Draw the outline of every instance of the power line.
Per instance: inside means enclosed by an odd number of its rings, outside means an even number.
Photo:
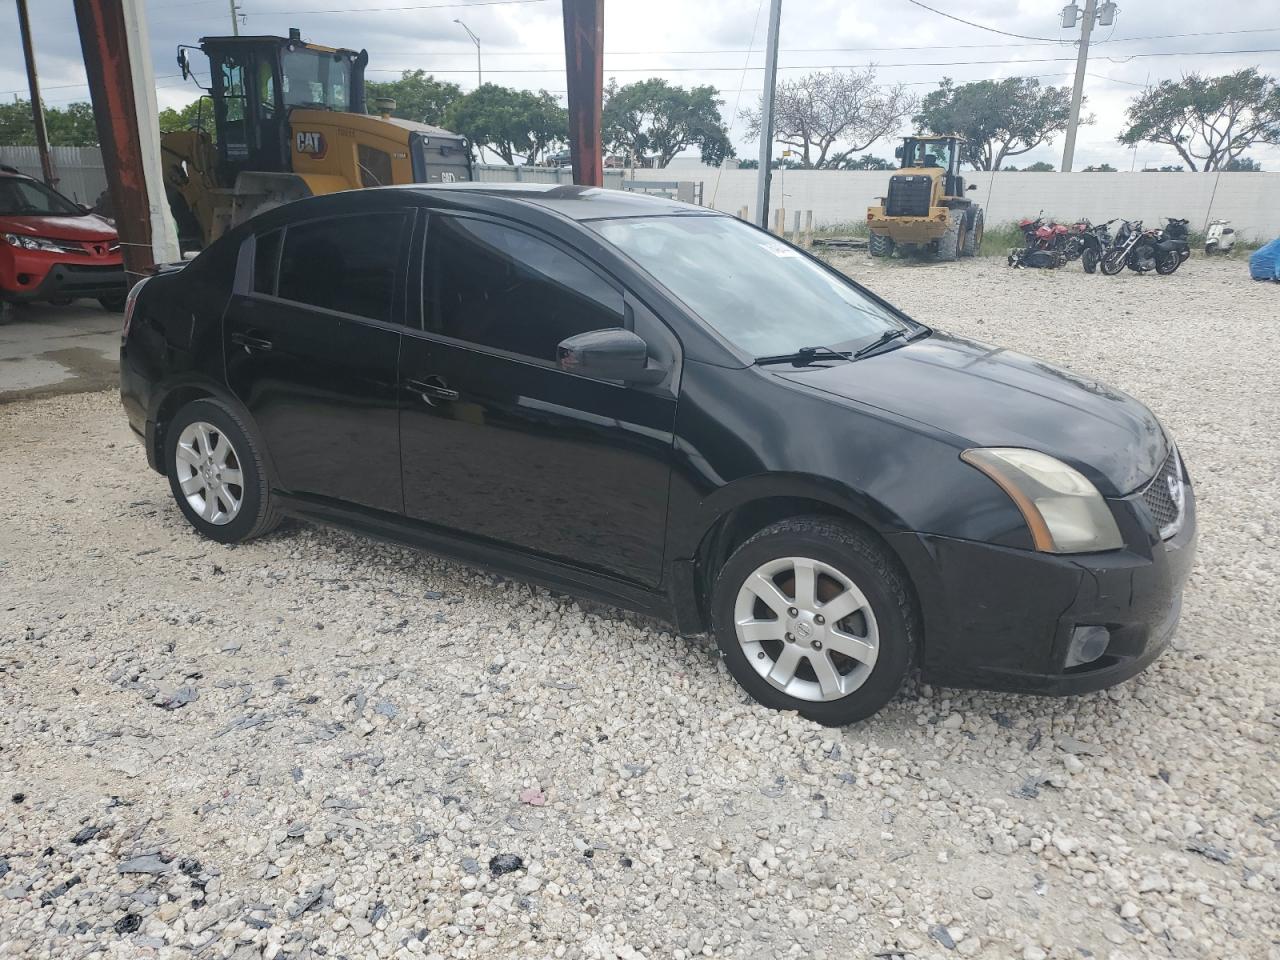
[[[779,65],[778,70],[864,69],[872,67],[879,69],[916,67],[935,67],[1073,62],[1076,57],[1051,57],[957,61],[917,61],[898,63],[842,63]],[[1255,48],[1245,50],[1177,51],[1138,53],[1121,57],[1104,58],[1120,63],[1143,58],[1185,56],[1233,55],[1280,52],[1280,48]],[[610,68],[607,73],[662,73],[735,72],[744,68],[733,66],[701,66],[679,67],[650,67]],[[489,72],[501,74],[563,73],[563,67],[548,68],[518,68],[494,70]],[[369,69],[371,73],[400,73],[412,68],[397,67]],[[473,72],[465,69],[431,70],[435,74],[456,74]],[[745,68],[752,71],[762,71],[764,66]]]
[[[908,2],[945,18],[976,28],[1001,35],[1027,40],[1032,40],[1057,43],[1064,43],[1064,40],[1023,35],[1001,30],[963,19],[929,6],[917,0],[908,0]]]

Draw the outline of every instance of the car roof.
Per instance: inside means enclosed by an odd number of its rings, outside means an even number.
[[[482,182],[462,182],[449,184],[411,185],[382,189],[410,189],[427,197],[441,197],[456,205],[466,206],[466,199],[471,196],[513,201],[543,208],[574,220],[585,220],[689,214],[715,214],[710,208],[631,191],[546,183]]]

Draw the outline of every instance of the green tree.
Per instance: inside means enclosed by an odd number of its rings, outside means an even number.
[[[1212,171],[1220,169],[1254,145],[1280,145],[1280,84],[1272,77],[1260,74],[1256,67],[1226,75],[1207,77],[1194,73],[1185,75],[1180,81],[1167,80],[1139,94],[1131,101],[1127,111],[1128,128],[1117,139],[1130,147],[1142,141],[1173,147],[1191,171]]]
[[[1116,168],[1108,163],[1101,163],[1103,164],[1088,166],[1081,172],[1116,172]]]
[[[444,126],[467,137],[476,145],[492,149],[509,165],[519,161],[532,164],[553,146],[566,142],[568,137],[567,111],[546,90],[536,93],[489,84],[485,84],[453,102],[444,113]]]
[[[1023,168],[1023,172],[1052,172],[1056,169],[1053,164],[1043,161],[1038,161]]]
[[[421,69],[403,71],[399,80],[365,83],[367,109],[372,113],[376,112],[374,104],[376,98],[389,97],[397,101],[392,116],[432,125],[443,125],[445,116],[449,108],[463,96],[461,89],[457,84],[436,79]]]
[[[921,128],[937,135],[955,133],[966,137],[962,158],[979,170],[999,170],[1006,158],[1024,154],[1047,142],[1067,127],[1070,110],[1070,93],[1066,88],[1042,87],[1038,79],[1027,77],[1014,77],[998,81],[987,80],[956,86],[950,78],[944,78],[939,88],[925,97],[913,121]],[[1093,122],[1091,118],[1082,118],[1081,123]]]
[[[1262,168],[1261,163],[1249,157],[1234,157],[1225,164],[1222,169],[1229,172],[1261,172]]]
[[[609,152],[639,157],[653,155],[658,167],[666,167],[677,154],[692,145],[700,148],[702,162],[715,166],[735,154],[719,109],[723,102],[713,86],[701,86],[686,90],[656,77],[619,87],[616,80],[611,80],[604,92],[602,139]]]
[[[54,146],[92,146],[98,144],[98,135],[91,105],[86,102],[74,102],[63,108],[52,107],[45,109],[45,118],[50,144]],[[14,102],[0,104],[0,144],[11,145],[35,145],[35,131],[29,100],[19,100]]]
[[[1184,167],[1180,164],[1176,165],[1164,165],[1157,167],[1145,167],[1142,172],[1184,172]]]
[[[859,156],[843,158],[836,168],[850,170],[882,171],[895,169],[896,165],[889,160],[868,154],[863,154]]]
[[[212,102],[209,98],[200,98],[179,109],[167,108],[159,112],[159,125],[161,133],[165,133],[199,128],[205,130],[213,138],[215,129]]]
[[[862,71],[818,71],[777,85],[774,112],[774,139],[799,150],[805,168],[842,168],[851,157],[881,138],[896,131],[917,103],[902,85],[883,87],[877,85],[875,68]],[[756,137],[760,130],[760,111],[745,111],[749,136]],[[849,144],[843,151],[836,150],[837,144]]]

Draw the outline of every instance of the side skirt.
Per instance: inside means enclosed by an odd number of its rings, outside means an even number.
[[[668,622],[675,622],[672,600],[664,592],[651,590],[554,560],[513,550],[479,539],[456,535],[424,522],[410,518],[305,495],[290,495],[274,492],[273,496],[283,513],[300,519],[341,527],[381,541],[418,548],[515,579],[531,582],[559,592],[604,603]]]

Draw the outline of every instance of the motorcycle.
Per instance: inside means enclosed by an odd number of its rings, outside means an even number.
[[[1080,255],[1079,250],[1068,242],[1069,227],[1050,221],[1045,223],[1042,210],[1036,218],[1024,218],[1017,223],[1023,236],[1023,247],[1010,250],[1007,263],[1012,267],[1056,268]]]
[[[1110,276],[1118,275],[1126,267],[1138,273],[1145,273],[1153,270],[1162,275],[1172,274],[1185,259],[1184,250],[1189,254],[1186,240],[1165,237],[1162,230],[1145,230],[1141,220],[1123,221],[1111,247],[1105,252],[1100,265],[1103,273]]]
[[[1077,254],[1086,273],[1094,275],[1107,248],[1111,246],[1110,224],[1117,222],[1113,219],[1101,224],[1093,224],[1085,218],[1072,226],[1076,233],[1067,241],[1078,250]],[[1076,257],[1068,255],[1068,260]]]
[[[1230,220],[1216,219],[1209,224],[1206,234],[1204,251],[1207,256],[1216,253],[1227,253],[1233,248],[1235,240],[1235,231],[1230,225]]]
[[[1171,274],[1190,257],[1188,220],[1184,218],[1166,218],[1166,226],[1157,232],[1157,255],[1156,272],[1164,275]]]

